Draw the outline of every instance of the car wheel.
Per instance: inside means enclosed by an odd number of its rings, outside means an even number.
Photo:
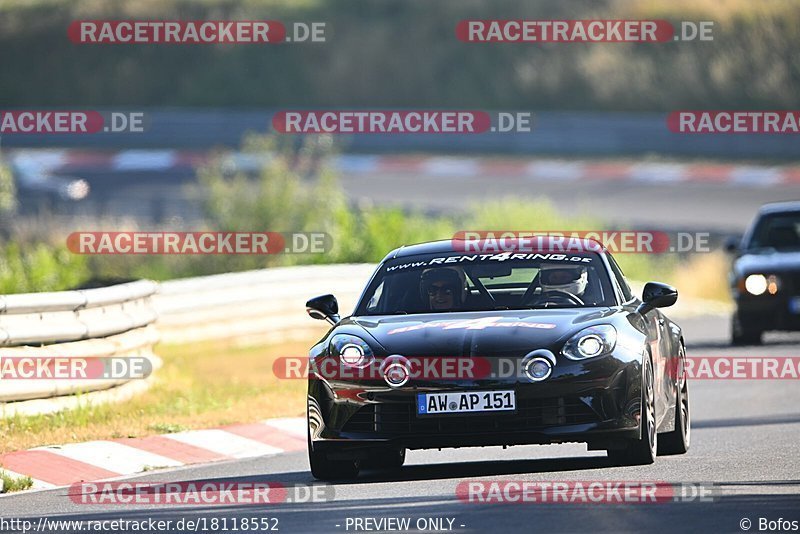
[[[362,467],[390,471],[399,470],[405,462],[406,452],[406,448],[388,448],[376,450],[372,452],[366,460],[362,463]]]
[[[736,315],[734,315],[731,326],[732,338],[732,344],[737,346],[748,345],[760,345],[762,342],[763,331],[756,328],[750,327],[743,325]]]
[[[360,469],[359,461],[354,459],[346,460],[331,460],[325,452],[313,450],[309,434],[307,437],[309,463],[313,477],[319,480],[351,479],[357,477]]]
[[[656,425],[654,382],[652,365],[649,357],[644,356],[644,381],[642,395],[642,405],[640,419],[641,435],[639,439],[629,440],[623,449],[608,449],[607,454],[609,459],[616,465],[644,465],[654,463],[657,454],[658,440]]]
[[[658,453],[662,455],[685,454],[688,450],[690,445],[691,431],[691,422],[689,398],[688,385],[688,380],[684,371],[683,375],[676,387],[676,402],[675,429],[671,432],[661,435],[658,442]],[[685,353],[682,346],[680,357],[684,358]]]

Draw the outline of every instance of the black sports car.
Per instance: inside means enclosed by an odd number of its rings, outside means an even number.
[[[681,454],[689,448],[690,433],[688,384],[684,372],[684,341],[680,327],[656,309],[674,304],[678,291],[664,284],[650,282],[644,288],[642,300],[635,297],[613,257],[595,242],[582,242],[581,251],[466,253],[449,240],[399,248],[388,254],[378,266],[350,317],[340,318],[334,295],[319,296],[305,303],[311,317],[328,320],[334,327],[311,349],[308,388],[308,450],[312,474],[319,479],[354,477],[361,467],[400,468],[407,449],[586,442],[590,450],[606,450],[615,464],[652,463],[658,454]]]
[[[737,254],[732,267],[730,278],[732,294],[736,304],[736,311],[732,319],[732,342],[737,345],[761,343],[763,331],[800,331],[800,201],[767,204],[762,207],[740,243],[732,241],[727,244],[728,251]]]

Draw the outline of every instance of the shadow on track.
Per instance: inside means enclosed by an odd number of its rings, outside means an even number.
[[[787,415],[764,416],[739,418],[696,420],[692,420],[692,428],[698,429],[703,428],[747,427],[768,425],[800,423],[800,414],[785,414]]]

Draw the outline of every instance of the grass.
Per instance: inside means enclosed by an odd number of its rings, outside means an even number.
[[[672,284],[679,289],[680,294],[693,298],[711,300],[723,302],[731,302],[730,293],[727,274],[729,270],[730,259],[721,250],[709,253],[696,254],[688,257],[688,259],[676,265],[665,281]]]
[[[33,482],[31,478],[27,476],[20,477],[11,475],[0,468],[0,480],[2,480],[2,485],[0,485],[0,493],[8,493],[25,490],[31,488],[33,484]]]
[[[160,434],[164,434],[181,432],[190,429],[187,427],[182,425],[170,423],[155,423],[148,426],[148,429]]]
[[[137,437],[239,423],[247,423],[274,417],[303,415],[305,410],[305,380],[277,379],[272,372],[272,363],[280,356],[306,356],[308,348],[317,340],[310,336],[308,341],[285,343],[262,347],[237,347],[225,342],[184,345],[160,346],[156,349],[165,363],[156,376],[156,382],[148,391],[125,403],[92,406],[84,403],[79,409],[37,416],[18,416],[0,419],[0,453],[46,445],[128,437]]]

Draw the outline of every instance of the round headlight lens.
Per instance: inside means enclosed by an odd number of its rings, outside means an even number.
[[[767,280],[765,276],[760,274],[750,274],[745,280],[745,288],[750,294],[755,295],[760,295],[764,293],[767,289],[768,285]]]
[[[357,366],[363,363],[364,357],[364,351],[359,346],[352,344],[348,344],[343,347],[340,354],[340,357],[343,362],[349,365]]]
[[[594,357],[601,353],[603,349],[603,342],[598,336],[590,334],[582,338],[578,341],[577,347],[582,356],[587,357]]]
[[[374,356],[373,352],[367,343],[359,337],[348,334],[337,334],[332,338],[330,346],[330,352],[331,356],[336,357],[346,366],[362,368],[368,366],[374,360]]]
[[[561,352],[566,357],[573,360],[582,360],[597,357],[611,353],[615,349],[617,338],[617,332],[613,325],[605,324],[585,328],[574,335],[565,343]]]

